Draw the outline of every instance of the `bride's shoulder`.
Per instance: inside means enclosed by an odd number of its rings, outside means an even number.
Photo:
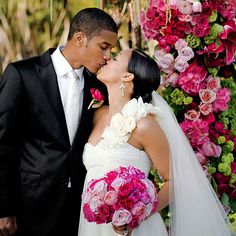
[[[140,137],[145,137],[152,136],[154,134],[155,136],[159,134],[162,130],[159,124],[159,123],[154,115],[150,114],[148,114],[140,119],[137,123],[137,125],[135,131],[136,135],[138,135]]]

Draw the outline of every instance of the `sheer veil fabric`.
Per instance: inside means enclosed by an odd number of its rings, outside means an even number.
[[[225,236],[234,235],[231,231],[227,216],[223,208],[210,183],[200,165],[190,144],[185,135],[180,127],[172,110],[162,97],[157,92],[153,91],[152,96],[152,105],[160,108],[163,117],[159,117],[158,121],[168,140],[171,152],[171,162],[170,171],[171,175],[170,200],[170,212],[172,216],[170,223],[170,235],[173,236]]]

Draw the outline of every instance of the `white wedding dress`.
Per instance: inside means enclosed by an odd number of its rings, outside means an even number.
[[[148,176],[152,163],[147,154],[129,144],[128,140],[138,121],[147,114],[151,114],[155,116],[166,136],[170,147],[171,167],[170,165],[171,181],[172,185],[170,189],[171,201],[170,207],[171,213],[169,233],[172,236],[235,236],[231,228],[223,208],[210,183],[197,160],[194,152],[185,135],[179,126],[177,121],[169,105],[156,92],[152,92],[152,104],[144,103],[142,99],[132,99],[124,106],[123,110],[112,117],[110,124],[103,132],[101,141],[95,146],[89,143],[85,145],[83,160],[87,173],[84,187],[91,179],[100,178],[107,172],[120,166],[127,166],[131,165],[141,170]],[[163,221],[159,213],[156,213],[144,221],[136,228],[132,232],[131,236],[167,236],[168,234]],[[80,214],[79,236],[113,236],[118,235],[113,230],[111,224],[98,224],[86,222],[82,210]]]
[[[138,149],[129,144],[128,141],[132,131],[136,126],[137,123],[140,119],[148,114],[154,114],[158,116],[158,109],[149,104],[144,104],[140,98],[140,100],[132,99],[124,107],[121,113],[119,113],[113,116],[110,124],[103,133],[101,141],[95,146],[89,143],[86,144],[84,149],[83,160],[85,166],[87,170],[87,173],[84,187],[91,179],[100,178],[107,172],[120,166],[128,166],[130,165],[140,169],[148,176],[152,163],[151,161],[145,152]],[[144,221],[136,228],[132,232],[132,236],[142,236],[146,235],[151,236],[167,236],[168,234],[163,221],[159,213],[156,213]],[[108,236],[117,235],[112,228],[111,223],[107,224],[88,223],[84,217],[82,210],[80,214],[79,236]]]

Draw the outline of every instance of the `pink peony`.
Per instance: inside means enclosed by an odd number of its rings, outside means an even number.
[[[205,156],[214,157],[219,157],[221,153],[221,148],[220,146],[215,144],[212,142],[209,141],[204,143],[203,144],[200,150],[201,150],[201,151]]]
[[[135,204],[131,212],[133,216],[138,216],[138,217],[142,216],[145,212],[146,205],[143,203],[141,202],[139,202]]]
[[[133,185],[130,181],[129,183],[126,183],[120,186],[119,189],[119,194],[122,196],[128,196],[133,190]]]
[[[95,216],[90,207],[88,203],[83,205],[83,210],[85,219],[89,222],[94,222],[95,218]]]
[[[111,191],[107,192],[104,198],[104,202],[108,204],[108,205],[112,205],[116,203],[117,203],[118,199],[118,193],[115,191]]]
[[[124,209],[120,209],[120,210],[115,211],[112,218],[112,223],[116,226],[121,226],[127,224],[129,224],[130,223],[132,219],[132,215],[131,214],[128,210]]]

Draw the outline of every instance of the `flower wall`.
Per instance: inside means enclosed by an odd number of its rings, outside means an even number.
[[[191,0],[181,1],[177,4],[170,1],[158,0],[151,0],[146,10],[141,13],[141,22],[142,30],[147,40],[151,39],[156,40],[157,44],[155,52],[155,58],[162,72],[162,80],[161,93],[166,100],[173,109],[182,128],[189,140],[201,165],[212,184],[227,213],[232,216],[236,209],[236,162],[235,158],[236,150],[236,77],[235,68],[236,34],[235,11],[236,7],[234,1],[208,0]]]

